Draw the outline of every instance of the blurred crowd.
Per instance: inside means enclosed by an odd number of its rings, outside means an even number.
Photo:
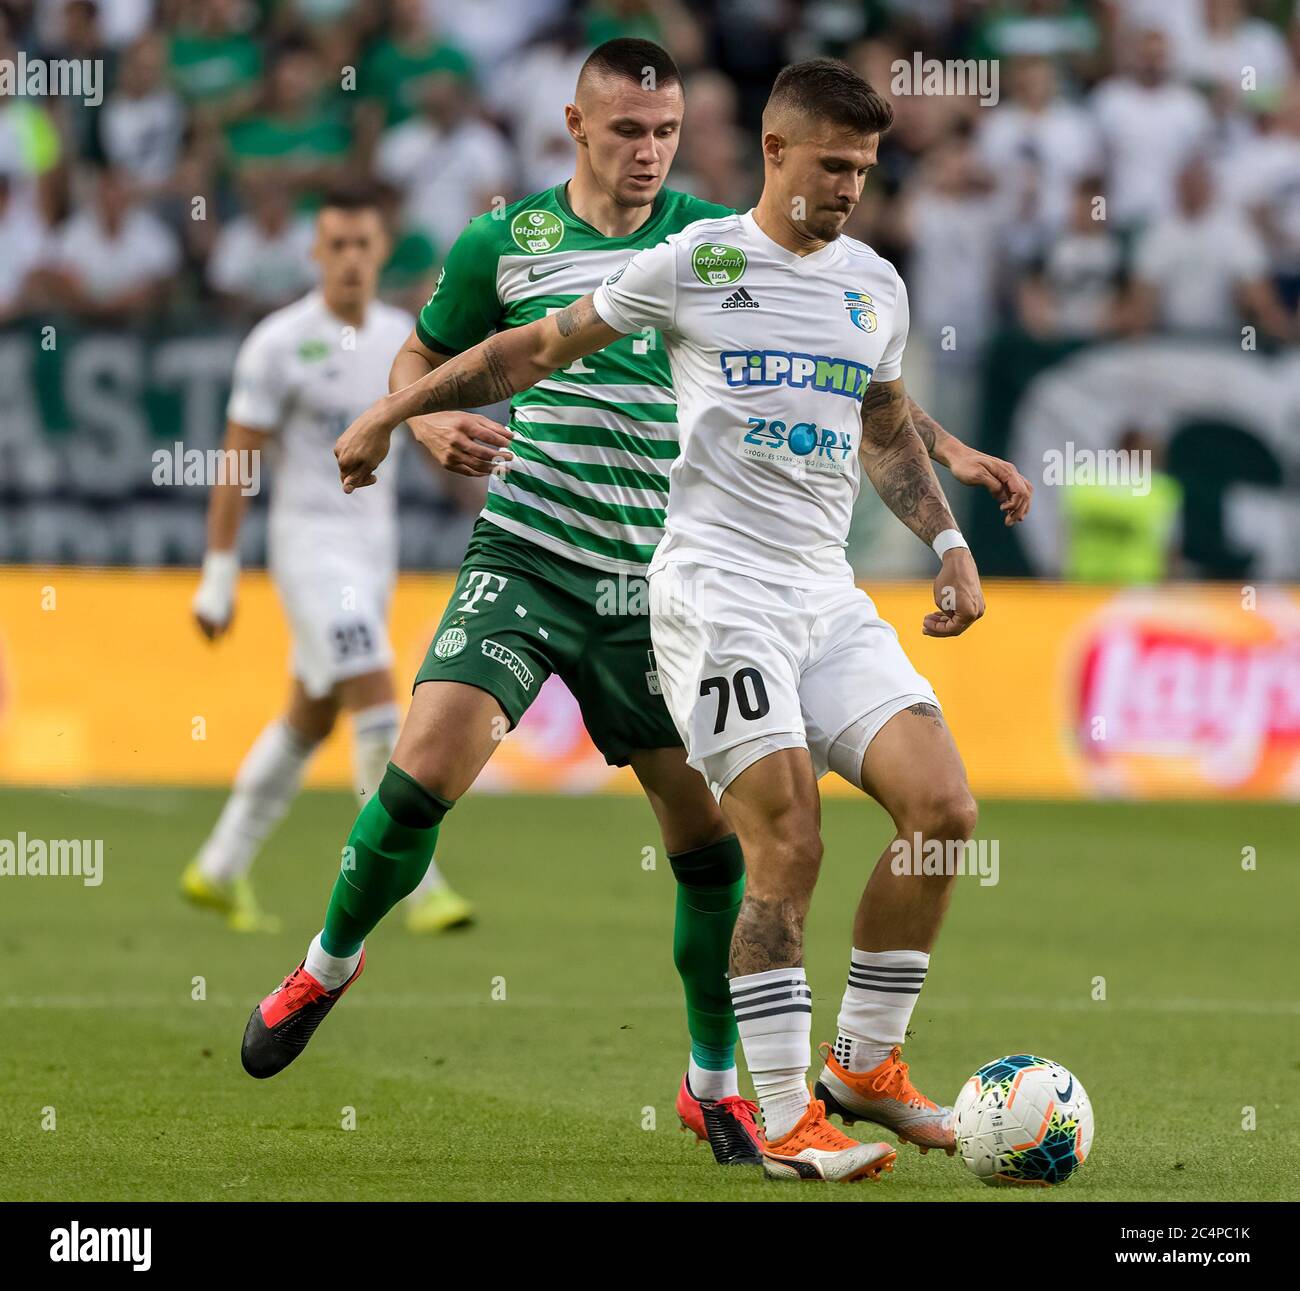
[[[561,115],[586,52],[612,35],[643,35],[667,46],[685,73],[689,115],[670,183],[743,208],[761,186],[756,129],[766,91],[782,63],[821,52],[845,57],[894,99],[898,119],[850,229],[897,262],[910,283],[914,323],[929,335],[948,327],[972,362],[993,328],[1015,321],[1036,336],[1092,337],[1152,331],[1228,337],[1249,323],[1263,342],[1296,338],[1300,275],[1300,27],[1295,0],[890,0],[711,0],[0,0],[0,57],[102,59],[106,75],[101,106],[66,98],[0,97],[0,321],[57,310],[89,320],[127,321],[212,310],[244,323],[301,294],[314,280],[309,254],[312,199],[334,178],[370,175],[382,185],[396,238],[383,289],[392,300],[418,308],[456,232],[476,213],[567,177],[573,152]],[[896,64],[925,59],[996,59],[999,102],[982,106],[976,95],[897,93]]]

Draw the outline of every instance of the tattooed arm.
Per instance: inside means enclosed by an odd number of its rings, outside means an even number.
[[[914,425],[902,379],[870,384],[863,399],[861,462],[879,496],[901,521],[928,545],[943,531],[957,528],[926,451],[925,441]],[[967,548],[951,548],[945,555],[933,590],[938,611],[925,616],[923,630],[927,635],[944,636],[958,635],[984,613],[984,602],[973,558]]]
[[[958,442],[923,410],[917,401],[909,394],[907,398],[907,407],[915,429],[932,460],[947,466],[947,459],[944,451],[949,441]]]
[[[861,461],[878,494],[900,520],[928,545],[944,530],[958,528],[927,456],[926,446],[911,417],[908,401],[901,379],[870,383],[863,399]]]
[[[909,395],[906,399],[913,424],[931,459],[949,469],[955,479],[964,484],[984,488],[998,500],[1007,527],[1015,524],[1027,517],[1034,487],[1011,463],[971,448],[945,430]]]
[[[444,363],[420,379],[377,401],[349,426],[334,447],[345,493],[375,482],[374,471],[386,454],[392,430],[405,421],[439,412],[488,405],[530,387],[553,372],[620,339],[623,334],[608,326],[597,313],[590,294],[554,314],[531,324],[503,331]],[[413,434],[420,439],[419,425],[412,423]]]

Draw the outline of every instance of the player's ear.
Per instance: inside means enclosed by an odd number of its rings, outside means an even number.
[[[579,144],[583,144],[587,142],[584,122],[581,110],[575,103],[569,103],[565,109],[565,120],[566,126],[572,138]]]
[[[786,145],[783,135],[771,130],[763,132],[762,145],[764,159],[775,165],[781,164]]]

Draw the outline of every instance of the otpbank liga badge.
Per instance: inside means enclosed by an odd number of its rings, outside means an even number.
[[[705,243],[695,247],[692,252],[692,268],[698,280],[707,286],[720,286],[733,284],[743,276],[747,263],[746,255],[741,249],[725,245]]]
[[[511,226],[512,239],[520,249],[530,254],[543,254],[553,251],[561,244],[565,230],[562,219],[553,212],[541,209],[534,209],[522,212],[515,217]]]

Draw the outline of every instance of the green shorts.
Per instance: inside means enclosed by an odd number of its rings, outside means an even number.
[[[651,640],[649,607],[644,578],[594,569],[545,550],[481,517],[474,528],[451,599],[414,684],[433,680],[461,682],[485,690],[498,700],[513,726],[517,724],[550,674],[557,674],[573,693],[592,741],[611,765],[626,765],[633,750],[683,746],[661,695]]]

